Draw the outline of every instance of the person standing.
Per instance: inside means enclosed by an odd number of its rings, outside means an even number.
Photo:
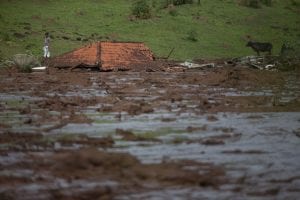
[[[45,33],[44,44],[43,50],[44,52],[44,58],[50,58],[50,52],[49,48],[50,44],[50,36],[48,32]]]

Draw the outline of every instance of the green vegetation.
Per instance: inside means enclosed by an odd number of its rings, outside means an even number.
[[[153,138],[151,139],[157,138],[157,137],[166,135],[171,134],[178,134],[187,133],[185,132],[187,131],[178,129],[174,129],[171,127],[161,127],[154,131],[149,131],[143,132],[145,131],[139,132],[141,131],[135,131],[137,134],[139,136],[146,139],[150,139]]]
[[[24,108],[29,105],[29,102],[25,100],[17,100],[11,99],[13,100],[8,100],[4,101],[7,107],[10,108]]]
[[[136,17],[140,19],[149,19],[151,16],[150,10],[150,6],[148,4],[146,0],[140,0],[135,3],[134,4],[133,8],[132,9],[132,14]]]
[[[163,0],[146,0],[150,12],[144,20],[132,16],[137,0],[88,0],[82,1],[60,0],[0,0],[0,60],[10,59],[13,55],[30,51],[34,56],[42,57],[43,36],[45,32],[50,32],[52,39],[50,48],[52,55],[57,55],[98,40],[139,41],[144,42],[152,49],[156,56],[163,57],[167,55],[171,49],[176,47],[170,59],[185,60],[199,58],[234,57],[256,54],[250,48],[245,47],[248,35],[254,40],[265,42],[272,42],[274,47],[273,54],[279,54],[282,44],[287,42],[293,45],[294,49],[299,50],[300,26],[299,9],[300,0],[286,0],[259,1],[259,8],[255,9],[251,7],[242,5],[243,0],[210,0],[192,1],[184,1],[184,5],[165,5],[173,1]]]
[[[195,42],[199,39],[197,39],[197,35],[198,35],[195,29],[194,29],[189,32],[188,33],[187,39],[191,41]]]
[[[262,5],[271,6],[272,6],[272,4],[274,0],[241,0],[240,3],[240,5],[242,5],[254,8],[261,8]]]
[[[32,72],[32,68],[40,66],[40,64],[38,60],[32,55],[22,54],[17,54],[13,56],[13,64],[11,65],[18,67],[19,71],[22,72],[28,73]]]

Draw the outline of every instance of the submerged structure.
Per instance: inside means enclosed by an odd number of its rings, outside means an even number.
[[[80,67],[97,68],[102,71],[124,70],[128,70],[133,68],[136,66],[144,64],[145,62],[154,61],[154,56],[150,49],[143,43],[137,42],[102,42],[96,42],[80,48],[76,49],[72,51],[55,57],[51,59],[50,64],[51,66],[59,68],[73,68]]]

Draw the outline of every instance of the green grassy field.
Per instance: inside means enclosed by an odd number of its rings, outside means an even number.
[[[255,54],[251,49],[245,47],[248,34],[253,40],[271,42],[274,46],[274,54],[278,54],[283,43],[287,42],[291,44],[297,49],[300,45],[300,0],[274,0],[274,4],[270,7],[264,6],[258,9],[251,8],[239,5],[237,0],[201,0],[201,6],[196,3],[174,7],[170,15],[170,9],[163,9],[160,5],[163,0],[150,0],[152,18],[145,20],[132,20],[131,11],[133,0],[80,0],[76,1],[68,0],[0,0],[0,59],[6,59],[17,53],[24,53],[29,52],[41,58],[44,32],[48,31],[52,35],[51,54],[56,55],[98,40],[139,41],[144,42],[152,49],[156,56],[163,57],[167,55],[171,49],[175,47],[174,53],[171,55],[171,59],[182,60],[189,60],[197,58],[218,58],[243,56]],[[187,39],[192,31],[197,42]]]

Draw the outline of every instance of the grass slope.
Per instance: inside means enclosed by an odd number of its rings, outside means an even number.
[[[130,20],[131,11],[133,0],[80,0],[76,1],[70,0],[0,0],[0,58],[5,59],[17,53],[31,52],[35,55],[42,56],[43,36],[47,30],[53,37],[51,51],[54,56],[97,40],[140,41],[145,42],[154,52],[158,56],[166,56],[174,46],[175,50],[170,58],[182,60],[200,58],[232,57],[249,55],[254,53],[251,49],[245,47],[246,36],[250,35],[254,40],[272,42],[274,46],[274,54],[279,53],[282,42],[288,42],[299,49],[300,33],[299,0],[274,0],[273,6],[256,9],[238,5],[238,0],[201,0],[201,6],[196,4],[180,6],[173,8],[173,15],[170,14],[169,9],[162,9],[160,5],[163,0],[148,0],[152,8],[152,18],[147,20]],[[192,30],[195,34],[197,41],[191,41],[187,39]]]

